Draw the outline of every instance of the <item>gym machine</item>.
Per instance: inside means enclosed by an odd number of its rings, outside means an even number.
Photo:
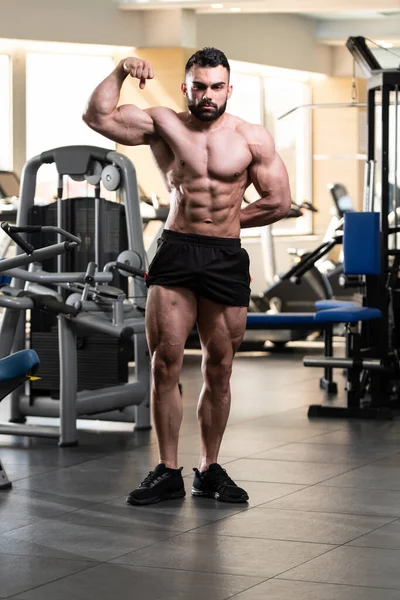
[[[15,353],[0,360],[0,402],[14,390],[32,378],[38,370],[40,362],[38,355],[33,349],[26,349]],[[68,252],[79,246],[80,240],[68,233],[57,228],[52,228],[55,232],[66,238],[67,241],[53,246],[36,250],[26,244],[14,227],[4,222],[1,226],[2,231],[22,248],[27,250],[28,252],[13,258],[5,259],[0,262],[0,274],[10,268],[29,264],[33,262]],[[5,469],[0,459],[0,490],[9,489],[13,486],[7,476]],[[6,286],[11,282],[11,278],[3,275],[0,282],[0,286]],[[0,304],[3,299],[5,304],[0,305],[7,306],[7,299],[0,297]]]
[[[376,222],[370,233],[358,226],[358,234],[354,231],[353,240],[345,227],[344,232],[352,246],[349,258],[356,257],[375,249],[364,274],[361,290],[363,297],[363,306],[360,310],[375,311],[362,324],[355,322],[347,325],[347,351],[345,359],[337,360],[331,357],[306,357],[303,362],[306,366],[347,368],[347,406],[310,406],[309,416],[359,417],[364,418],[391,418],[394,410],[398,410],[400,397],[400,364],[399,360],[400,340],[400,320],[399,284],[400,249],[397,244],[400,230],[398,210],[400,200],[398,155],[399,151],[398,125],[400,108],[399,102],[400,68],[384,69],[363,37],[350,37],[347,42],[347,47],[368,78],[368,151],[365,175],[364,213],[348,213],[351,218],[363,217]],[[357,234],[364,245],[363,249],[358,242]],[[381,130],[379,140],[377,133],[379,125]],[[348,316],[356,309],[350,309]],[[346,247],[344,259],[346,264]]]
[[[26,229],[32,216],[38,220],[37,209],[33,204],[37,172],[42,164],[55,163],[58,173],[58,186],[57,203],[46,208],[56,217],[58,226],[78,220],[73,204],[80,206],[81,199],[63,200],[63,178],[68,175],[79,180],[84,179],[96,188],[92,211],[84,205],[81,211],[86,219],[76,228],[83,238],[75,261],[57,259],[56,273],[52,273],[33,263],[29,271],[13,270],[14,288],[30,293],[31,297],[13,299],[25,302],[27,309],[49,307],[49,301],[43,302],[40,297],[55,296],[56,306],[50,304],[53,314],[57,314],[57,327],[44,336],[44,343],[39,346],[43,365],[49,362],[59,374],[58,390],[51,386],[50,393],[44,395],[42,380],[31,385],[28,396],[19,389],[12,394],[10,424],[1,426],[0,432],[36,436],[57,437],[61,446],[77,444],[77,418],[86,418],[135,422],[135,429],[148,429],[150,425],[149,392],[150,386],[149,358],[145,335],[144,313],[147,291],[143,276],[148,262],[144,249],[136,175],[133,165],[124,155],[101,148],[84,146],[73,146],[54,149],[31,159],[23,169],[17,227]],[[19,312],[14,308],[6,308],[0,332],[0,357],[8,353],[12,344],[14,351],[24,347],[25,311]],[[103,373],[108,369],[113,374],[115,364],[112,360],[112,352],[119,352],[121,346],[127,348],[126,363],[134,358],[135,363],[134,382],[126,379],[116,382],[109,378],[103,383]],[[124,208],[128,249],[110,260],[110,245],[115,251],[121,217],[114,209]],[[37,427],[23,424],[28,416],[60,418],[60,428]],[[108,190],[119,192],[119,200],[124,204],[108,203],[100,198],[101,182]],[[123,281],[119,287],[113,286],[116,276],[125,281],[127,275],[133,275],[131,283],[133,301],[127,299]],[[35,310],[31,317],[31,346],[37,350],[41,335],[35,337]],[[89,340],[89,358],[83,359],[79,345],[82,339]],[[85,380],[79,381],[79,365],[84,359]],[[87,381],[88,376],[100,382],[100,388],[96,389]],[[65,268],[78,265],[82,270],[68,272]],[[107,348],[107,340],[115,340],[114,350]],[[37,239],[38,232],[34,232],[30,239]]]

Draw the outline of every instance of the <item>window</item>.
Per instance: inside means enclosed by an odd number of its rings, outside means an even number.
[[[312,157],[311,134],[311,116],[309,111],[303,110],[296,111],[281,120],[281,115],[297,106],[311,102],[311,86],[303,81],[284,77],[269,77],[248,72],[249,67],[243,67],[247,72],[241,72],[239,66],[232,68],[231,77],[233,92],[228,104],[228,112],[251,123],[262,124],[272,133],[277,150],[285,164],[289,174],[292,198],[297,203],[312,200]],[[294,219],[285,219],[274,225],[274,234],[307,234],[312,232],[312,216],[308,210],[302,217]],[[247,237],[260,235],[259,228],[246,228],[241,234]],[[251,201],[257,200],[258,195],[253,185],[246,192],[246,198]]]
[[[232,71],[230,82],[233,88],[232,95],[229,101],[228,108],[230,114],[241,118],[251,123],[259,124],[263,124],[262,89],[262,82],[259,76]]]
[[[115,143],[94,132],[82,120],[82,112],[92,91],[114,68],[112,57],[65,54],[35,53],[27,53],[27,88],[26,92],[27,102],[27,159],[55,147],[81,144],[99,146],[115,150]],[[38,172],[36,195],[44,200],[49,201],[53,198],[58,186],[55,165],[43,165]],[[86,195],[86,184],[68,180],[69,194]]]
[[[388,174],[389,186],[389,211],[393,211],[400,206],[400,134],[400,112],[399,97],[396,104],[396,93],[391,91],[391,105],[389,108],[389,146],[388,150],[389,162],[389,170]],[[378,104],[375,108],[375,164],[374,176],[375,182],[375,199],[374,210],[380,211],[382,202],[382,109]],[[377,103],[381,102],[381,95],[377,92],[376,99]],[[397,107],[397,131],[396,128],[396,105]]]
[[[12,156],[12,130],[11,107],[11,67],[9,55],[0,55],[0,88],[1,92],[0,97],[0,138],[1,142],[0,147],[0,170],[12,170],[13,157]]]
[[[297,106],[311,102],[311,90],[309,85],[300,81],[295,81],[266,77],[264,81],[264,91],[265,105],[264,124],[274,137],[276,148],[286,166],[289,176],[292,199],[300,205],[303,201],[312,202],[312,177],[311,116],[309,110],[297,110],[282,119],[278,118]],[[274,226],[274,233],[291,233],[304,234],[311,233],[312,227],[312,219],[311,214],[308,210],[303,217],[281,221]]]

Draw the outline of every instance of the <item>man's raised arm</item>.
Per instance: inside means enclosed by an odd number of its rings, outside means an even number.
[[[143,110],[133,105],[126,105],[118,106],[122,84],[128,75],[139,79],[141,90],[145,87],[146,79],[152,79],[154,75],[151,65],[145,61],[131,57],[121,61],[111,74],[98,85],[91,95],[82,118],[88,126],[110,139],[119,143],[132,146],[149,143],[150,138],[155,134],[154,123],[151,114],[152,109]]]
[[[272,136],[262,126],[253,126],[249,146],[253,156],[253,160],[249,168],[249,176],[261,198],[240,211],[240,228],[265,226],[273,223],[287,216],[291,207],[291,196],[288,175],[285,165],[276,151]]]

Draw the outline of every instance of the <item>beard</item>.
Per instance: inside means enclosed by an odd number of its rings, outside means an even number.
[[[188,108],[192,115],[198,119],[204,122],[211,122],[217,120],[226,110],[227,104],[227,100],[225,103],[219,107],[212,103],[206,103],[202,102],[196,106],[192,104],[188,104]],[[212,108],[205,111],[204,105],[206,104]]]

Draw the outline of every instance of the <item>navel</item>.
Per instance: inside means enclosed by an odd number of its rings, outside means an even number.
[[[235,178],[239,177],[240,175],[239,171],[238,173],[237,171],[234,176],[235,176]]]

